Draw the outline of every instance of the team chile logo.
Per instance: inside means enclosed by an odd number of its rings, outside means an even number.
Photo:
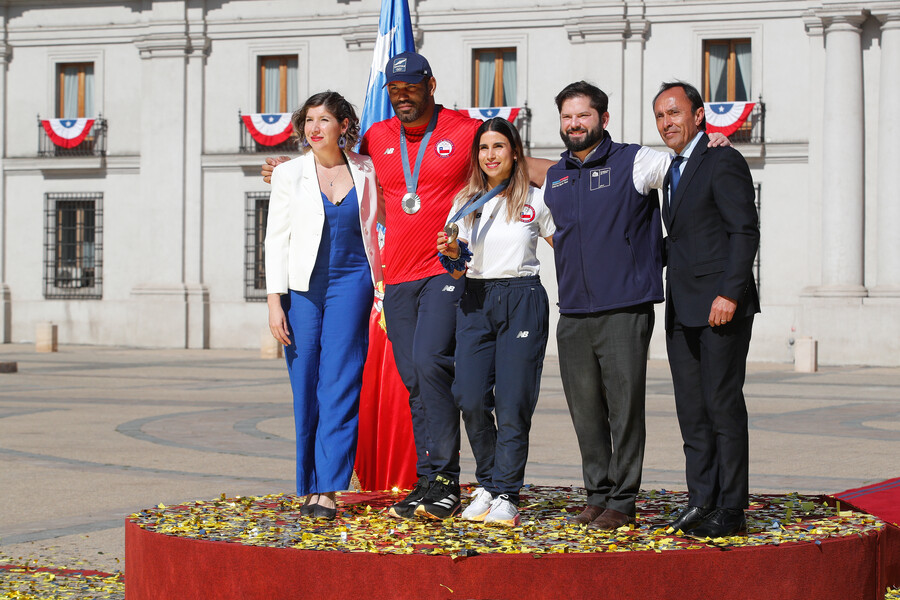
[[[453,143],[448,139],[443,139],[436,144],[435,149],[437,154],[442,157],[449,157],[453,150]]]
[[[529,204],[525,204],[520,214],[520,218],[521,222],[526,223],[531,223],[535,218],[535,211],[533,207]]]

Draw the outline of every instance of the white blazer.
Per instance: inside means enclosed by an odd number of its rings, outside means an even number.
[[[325,214],[312,151],[275,167],[271,178],[272,190],[270,196],[265,243],[265,255],[267,293],[285,294],[289,290],[308,291],[310,278],[315,264],[324,224]],[[360,223],[363,241],[374,284],[382,280],[382,265],[378,242],[377,222],[379,211],[380,192],[371,158],[351,152],[346,152],[359,203]]]

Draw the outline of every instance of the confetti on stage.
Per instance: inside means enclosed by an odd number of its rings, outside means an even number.
[[[391,519],[382,511],[406,492],[346,493],[340,495],[341,510],[335,522],[319,521],[299,516],[303,498],[284,494],[255,497],[240,497],[191,502],[175,506],[159,505],[128,517],[137,526],[155,533],[201,540],[220,541],[257,546],[325,551],[400,554],[447,555],[454,559],[492,553],[520,553],[538,556],[553,553],[596,553],[644,551],[662,552],[710,548],[726,550],[739,547],[775,545],[791,542],[821,543],[825,539],[866,534],[882,529],[886,524],[870,515],[827,505],[823,496],[783,495],[751,495],[747,535],[701,541],[667,532],[664,527],[686,503],[686,493],[661,490],[645,491],[639,496],[637,522],[613,532],[601,532],[567,524],[566,518],[582,510],[583,491],[577,488],[526,486],[522,491],[522,526],[514,528],[497,527],[455,519],[436,521]],[[119,600],[124,598],[124,575],[69,569],[0,555],[0,599],[24,599]],[[888,589],[885,599],[900,600],[900,590]]]
[[[14,559],[0,554],[0,600],[125,600],[125,587],[122,573],[109,574],[85,570],[76,570],[39,564],[34,560]]]
[[[335,522],[318,521],[299,515],[303,500],[291,495],[226,498],[144,510],[131,516],[132,521],[148,531],[181,537],[272,547],[330,551],[465,556],[489,553],[524,553],[529,554],[651,551],[657,552],[714,547],[723,548],[780,544],[788,542],[816,542],[828,538],[860,534],[885,527],[883,522],[872,516],[825,505],[824,497],[798,495],[752,495],[747,515],[748,535],[701,541],[667,532],[664,527],[687,502],[686,492],[648,491],[639,496],[637,522],[612,532],[595,531],[567,523],[565,518],[582,510],[583,492],[573,488],[526,486],[522,492],[522,526],[509,528],[473,523],[457,518],[440,521],[418,519],[405,521],[391,519],[382,511],[395,500],[391,493],[346,493],[340,496],[341,510]]]

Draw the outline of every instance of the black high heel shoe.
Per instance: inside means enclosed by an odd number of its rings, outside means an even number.
[[[317,504],[312,504],[311,500],[314,494],[308,494],[303,505],[300,510],[301,516],[312,517],[314,514],[315,507],[317,507]]]
[[[336,505],[334,508],[330,508],[317,504],[313,504],[313,510],[312,517],[316,519],[327,520],[335,520],[337,512]]]

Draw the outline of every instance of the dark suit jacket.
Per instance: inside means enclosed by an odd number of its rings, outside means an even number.
[[[674,197],[669,201],[669,174],[665,178],[662,216],[667,229],[666,248],[667,274],[666,311],[666,326],[669,330],[676,321],[687,327],[707,326],[712,301],[719,295],[738,300],[735,319],[750,316],[760,311],[758,295],[752,269],[759,242],[758,216],[754,201],[754,188],[748,165],[740,153],[731,147],[707,148],[709,138],[703,133],[686,164]]]

